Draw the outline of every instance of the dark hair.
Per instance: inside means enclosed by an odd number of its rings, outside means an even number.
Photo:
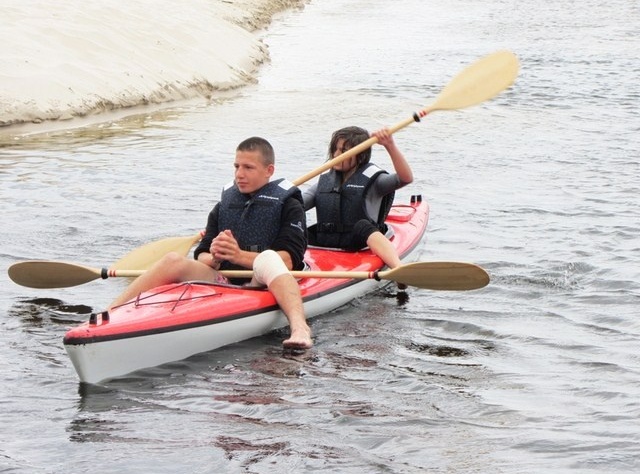
[[[259,137],[250,137],[241,142],[237,147],[235,151],[259,151],[262,156],[263,160],[263,164],[268,165],[275,163],[275,154],[272,146],[266,139]]]
[[[369,132],[365,129],[354,126],[349,126],[338,130],[333,133],[329,146],[329,159],[332,159],[337,147],[338,142],[340,139],[344,139],[344,146],[349,148],[349,149],[369,139],[370,137]],[[370,147],[356,155],[358,165],[366,164],[370,161],[371,155],[371,149]]]

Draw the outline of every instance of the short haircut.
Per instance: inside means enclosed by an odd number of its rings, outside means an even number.
[[[257,151],[261,154],[263,163],[266,166],[275,164],[275,154],[272,146],[266,139],[259,137],[250,137],[241,142],[237,147],[235,151]]]

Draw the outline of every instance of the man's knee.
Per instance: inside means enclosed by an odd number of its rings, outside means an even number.
[[[172,268],[182,264],[186,258],[180,254],[176,252],[169,252],[162,257],[158,262],[158,265],[165,268]]]
[[[289,271],[282,259],[274,250],[267,250],[260,253],[255,259],[253,264],[254,278],[258,283],[268,286],[278,277],[285,274],[289,274]]]

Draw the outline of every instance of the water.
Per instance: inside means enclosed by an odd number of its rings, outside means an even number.
[[[259,82],[211,104],[180,106],[82,130],[14,140],[0,150],[3,216],[1,266],[32,258],[67,260],[94,266],[107,265],[141,244],[166,236],[189,235],[201,228],[221,186],[231,178],[231,152],[240,140],[255,133],[269,138],[277,149],[279,173],[294,179],[319,165],[332,130],[350,123],[373,128],[397,122],[432,102],[445,83],[467,64],[492,51],[510,48],[521,60],[521,72],[514,87],[491,102],[460,112],[437,112],[397,133],[397,141],[414,166],[416,181],[400,195],[422,192],[432,206],[422,259],[473,261],[489,270],[493,282],[483,290],[466,293],[438,293],[412,289],[406,302],[386,290],[312,321],[317,346],[304,358],[282,358],[279,332],[97,386],[80,386],[62,346],[63,332],[112,300],[126,282],[110,279],[63,290],[32,290],[14,285],[3,270],[0,327],[2,429],[0,433],[0,463],[7,472],[260,472],[617,472],[639,470],[640,324],[637,319],[640,294],[638,130],[640,7],[634,2],[564,2],[542,6],[534,2],[402,2],[323,0],[285,16],[264,34],[273,61],[261,71]],[[388,167],[385,155],[375,148],[375,161]]]

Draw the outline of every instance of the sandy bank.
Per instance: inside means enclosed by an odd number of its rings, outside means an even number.
[[[239,87],[253,81],[258,68],[268,57],[268,50],[254,32],[267,27],[277,13],[304,5],[305,0],[191,0],[178,2],[165,0],[138,0],[134,2],[70,0],[47,3],[36,1],[8,0],[3,3],[2,27],[0,34],[0,126],[67,120],[135,106],[213,96],[218,91]]]

